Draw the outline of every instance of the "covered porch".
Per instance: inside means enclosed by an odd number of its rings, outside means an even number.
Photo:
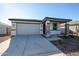
[[[45,17],[42,23],[43,25],[43,35],[46,37],[55,36],[53,35],[57,36],[59,35],[63,35],[67,36],[69,32],[69,27],[68,22],[72,20],[70,19],[63,19],[57,18]]]

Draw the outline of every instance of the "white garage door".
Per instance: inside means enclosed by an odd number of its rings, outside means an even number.
[[[28,34],[26,35],[31,34],[40,34],[40,24],[17,24],[17,29],[16,34],[20,35],[23,34],[21,35],[26,34]]]

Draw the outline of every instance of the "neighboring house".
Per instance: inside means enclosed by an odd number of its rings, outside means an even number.
[[[64,24],[65,27],[64,32],[66,35],[69,29],[68,25],[66,24],[70,21],[72,20],[70,19],[66,19],[56,18],[46,17],[42,20],[28,19],[8,19],[12,21],[13,30],[12,33],[14,35],[24,35],[37,34],[42,34],[47,37],[51,36],[52,35],[60,35],[62,32],[61,27],[62,29],[61,24]]]
[[[0,22],[0,34],[4,35],[8,33],[6,31],[7,27],[5,24],[4,24]]]
[[[69,21],[69,26],[70,34],[74,35],[74,34],[79,36],[79,21],[71,21],[70,23]]]

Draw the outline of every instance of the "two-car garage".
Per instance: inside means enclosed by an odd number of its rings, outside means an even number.
[[[40,34],[41,29],[39,28],[41,28],[40,24],[41,26],[41,21],[39,20],[32,20],[20,19],[11,19],[9,20],[13,20],[12,23],[12,35],[27,35],[36,34]]]
[[[40,34],[40,24],[23,24],[17,23],[16,26],[17,27],[16,30],[16,35],[22,35],[20,34],[25,35],[36,34]]]

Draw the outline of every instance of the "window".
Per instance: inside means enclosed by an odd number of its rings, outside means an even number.
[[[15,27],[15,24],[13,24],[13,27]]]
[[[57,23],[53,23],[53,30],[57,30]]]
[[[12,23],[12,25],[13,29],[16,29],[16,23]]]

